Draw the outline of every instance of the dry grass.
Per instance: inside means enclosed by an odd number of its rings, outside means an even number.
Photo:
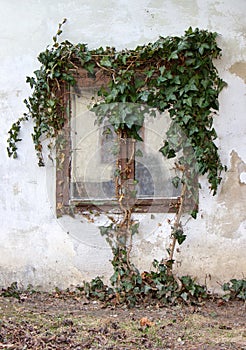
[[[135,349],[209,349],[213,350],[234,349],[246,349],[246,312],[243,302],[235,301],[226,303],[220,300],[210,301],[198,306],[180,305],[171,307],[143,306],[132,309],[108,307],[96,301],[89,301],[79,295],[36,293],[32,295],[25,295],[19,302],[17,299],[0,297],[0,349],[13,349],[17,350],[32,349],[102,349],[106,350],[116,349],[120,350]]]

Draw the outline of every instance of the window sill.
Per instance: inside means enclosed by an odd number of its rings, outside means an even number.
[[[155,213],[175,213],[179,204],[179,197],[174,197],[172,198],[166,198],[152,199],[148,198],[144,199],[137,199],[134,204],[132,208],[132,213],[148,213],[146,212]],[[74,200],[70,200],[70,206],[74,209],[74,213],[82,213],[85,211],[92,211],[103,212],[118,213],[122,212],[122,211],[117,200],[94,200],[96,201],[90,200],[78,200],[72,199]]]

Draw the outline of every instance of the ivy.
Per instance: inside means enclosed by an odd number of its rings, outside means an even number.
[[[175,242],[182,244],[185,238],[180,220],[187,200],[194,204],[190,214],[196,219],[198,207],[198,191],[197,180],[199,175],[206,175],[211,191],[215,195],[221,180],[221,173],[225,168],[221,162],[216,144],[217,134],[213,125],[213,118],[219,109],[218,97],[225,84],[218,74],[213,60],[220,58],[221,51],[216,42],[217,33],[190,28],[180,37],[160,37],[155,42],[137,47],[133,50],[123,50],[118,52],[115,48],[108,47],[91,50],[83,43],[73,44],[67,40],[59,43],[58,38],[65,20],[59,26],[57,33],[53,38],[53,45],[47,47],[38,57],[40,68],[34,72],[34,76],[26,78],[32,90],[31,96],[24,101],[28,111],[13,124],[9,131],[8,146],[7,150],[10,157],[17,157],[17,143],[22,140],[19,136],[22,123],[32,119],[34,126],[32,136],[40,167],[44,165],[42,140],[44,136],[50,140],[49,148],[57,141],[66,121],[65,100],[70,86],[74,86],[82,67],[91,77],[101,72],[107,79],[97,92],[99,97],[96,103],[92,101],[92,108],[96,116],[96,123],[101,124],[106,121],[114,130],[119,138],[129,138],[142,141],[140,130],[144,123],[146,114],[155,117],[158,112],[169,112],[171,123],[160,151],[166,159],[177,157],[176,169],[177,173],[172,182],[175,187],[181,186],[182,190],[171,234],[172,242],[168,251],[169,257],[166,263],[168,276],[172,267]],[[135,191],[124,188],[115,188],[118,192],[119,204],[124,217],[121,222],[100,228],[101,234],[105,236],[112,248],[115,257],[114,268],[120,276],[122,271],[133,279],[137,276],[135,267],[129,262],[132,238],[138,228],[131,218],[131,200],[135,195]],[[117,186],[124,186],[129,175],[127,169],[116,168],[115,174]],[[139,288],[140,278],[132,286],[125,284],[124,289]]]
[[[224,168],[220,160],[217,147],[214,140],[218,137],[213,127],[213,116],[219,108],[218,96],[225,84],[219,76],[213,60],[220,57],[221,51],[216,42],[217,34],[202,30],[189,28],[182,37],[160,37],[156,42],[137,47],[133,50],[125,50],[118,52],[113,48],[108,47],[89,50],[86,44],[80,43],[75,45],[66,40],[62,43],[58,43],[58,37],[62,32],[61,27],[65,21],[59,25],[57,34],[53,38],[53,45],[39,54],[38,59],[41,65],[40,69],[36,70],[33,77],[27,77],[27,82],[33,91],[31,96],[24,101],[29,112],[13,124],[9,132],[8,145],[8,155],[17,158],[17,148],[16,143],[20,141],[19,135],[21,124],[24,120],[32,119],[34,123],[32,137],[39,160],[39,165],[44,165],[42,153],[42,135],[53,140],[64,127],[63,86],[75,85],[76,81],[74,72],[78,66],[85,68],[90,74],[94,74],[98,70],[102,70],[111,77],[109,84],[99,89],[98,93],[101,97],[100,103],[95,106],[98,123],[102,122],[106,117],[115,130],[125,129],[129,137],[140,139],[139,131],[144,122],[143,114],[141,110],[136,111],[139,105],[146,105],[162,111],[169,111],[170,117],[188,139],[195,155],[199,174],[207,174],[211,189],[214,194],[221,180],[221,173]],[[173,139],[167,137],[163,146],[160,150],[164,156],[171,158],[177,154],[179,148],[172,147]],[[124,111],[119,111],[119,102],[125,104]]]
[[[223,299],[227,300],[234,299],[240,299],[246,301],[246,279],[232,279],[228,282],[223,284],[222,287],[223,291],[227,292],[223,295]]]
[[[161,305],[183,303],[189,304],[200,303],[210,296],[205,286],[199,284],[189,276],[183,276],[179,278],[169,275],[167,271],[167,266],[161,262],[154,260],[150,272],[145,271],[140,273],[137,269],[133,272],[123,266],[127,266],[126,256],[127,254],[125,251],[122,256],[124,257],[123,262],[117,259],[118,254],[115,254],[112,263],[114,272],[110,279],[111,286],[105,285],[102,279],[99,277],[94,278],[91,282],[86,282],[81,286],[76,287],[88,298],[96,298],[108,305],[119,305],[123,304],[130,308],[140,304],[156,304]]]

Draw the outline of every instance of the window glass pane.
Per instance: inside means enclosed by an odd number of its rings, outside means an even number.
[[[170,124],[170,119],[168,113],[163,113],[161,114],[157,113],[155,117],[145,117],[145,124],[142,133],[143,142],[137,140],[136,147],[136,154],[135,177],[138,181],[137,190],[137,196],[140,198],[156,198],[175,197],[180,194],[180,188],[176,189],[172,184],[172,178],[175,177],[175,164],[176,158],[167,159],[158,151],[163,145],[163,141],[165,138],[165,134]]]
[[[72,96],[71,138],[72,147],[71,160],[71,199],[102,199],[114,197],[114,180],[115,157],[111,151],[114,146],[114,140],[111,134],[107,133],[106,126],[98,127],[95,123],[95,114],[88,109],[91,99],[94,94],[92,89],[80,89],[79,94],[73,91]]]
[[[115,199],[115,180],[114,176],[118,154],[117,149],[116,135],[113,131],[111,126],[105,124],[100,126],[95,124],[96,117],[93,112],[89,111],[92,96],[96,97],[95,90],[86,88],[78,90],[77,88],[72,91],[71,140],[72,145],[71,160],[71,182],[70,199],[85,200]],[[136,186],[137,194],[137,198],[156,198],[175,197],[180,194],[180,190],[175,189],[171,181],[175,174],[174,165],[175,159],[168,160],[158,151],[163,145],[163,141],[170,122],[170,119],[167,112],[161,115],[157,113],[155,117],[147,117],[145,111],[145,125],[140,131],[141,136],[145,142],[137,141],[135,148],[135,178],[138,182]]]

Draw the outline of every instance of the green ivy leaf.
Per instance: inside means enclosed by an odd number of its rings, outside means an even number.
[[[180,245],[185,241],[186,237],[186,234],[185,236],[182,229],[177,229],[173,231],[172,234],[177,240],[179,245]]]
[[[169,55],[168,60],[178,59],[178,56],[177,51],[174,51]]]
[[[95,65],[94,63],[89,63],[85,65],[85,69],[91,74],[93,74],[94,73]]]
[[[172,183],[175,188],[179,188],[178,187],[181,182],[181,181],[180,177],[176,176],[172,179]]]
[[[110,58],[109,56],[105,56],[100,60],[100,64],[105,67],[109,67],[108,68],[112,67],[112,63]]]
[[[143,154],[141,150],[139,148],[137,151],[136,149],[135,156],[138,157],[143,157]]]
[[[132,235],[134,235],[138,233],[139,227],[139,223],[137,223],[133,225],[132,224],[131,229]]]

